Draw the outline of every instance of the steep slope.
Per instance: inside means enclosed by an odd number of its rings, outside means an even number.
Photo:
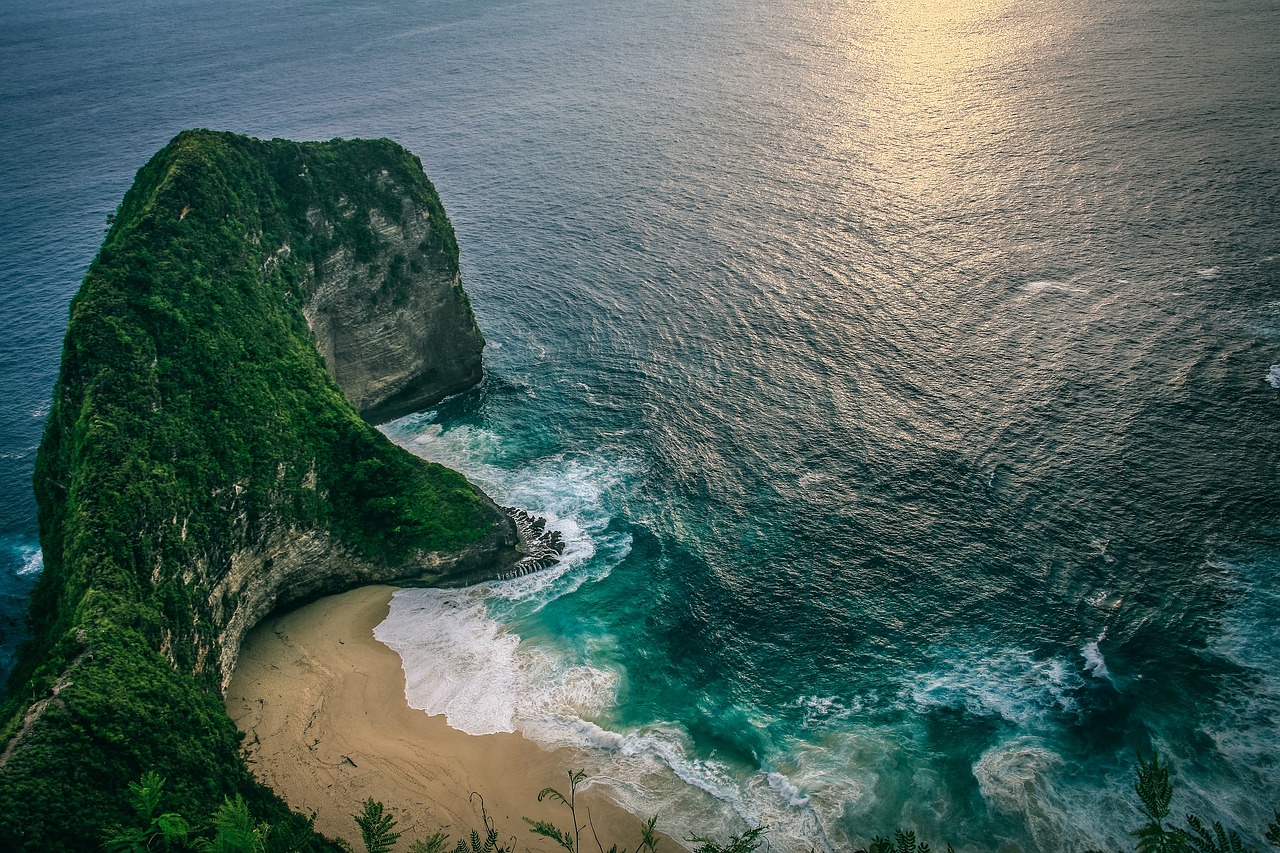
[[[281,802],[253,783],[238,753],[239,733],[223,711],[221,695],[245,631],[278,605],[364,582],[498,574],[520,557],[520,542],[511,519],[456,472],[423,462],[394,446],[359,416],[382,417],[429,403],[478,379],[481,338],[458,280],[456,239],[417,158],[389,141],[266,142],[221,133],[194,131],[181,134],[139,171],[71,308],[61,372],[34,476],[45,568],[29,609],[33,636],[13,675],[0,756],[0,850],[80,850],[97,848],[105,826],[126,820],[125,784],[150,768],[169,778],[175,810],[207,815],[225,794],[244,793],[260,816],[278,823],[294,821]]]

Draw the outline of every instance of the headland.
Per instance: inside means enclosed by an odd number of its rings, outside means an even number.
[[[372,583],[462,583],[526,570],[550,558],[558,543],[531,541],[529,520],[507,513],[458,473],[411,456],[369,423],[430,404],[479,380],[483,340],[460,282],[454,231],[418,158],[389,140],[265,141],[199,129],[180,133],[137,173],[71,306],[61,368],[34,476],[44,568],[28,609],[31,635],[11,676],[11,695],[0,714],[0,850],[76,851],[99,848],[108,831],[137,821],[128,786],[150,771],[167,780],[162,808],[202,825],[227,798],[242,797],[254,818],[289,836],[290,849],[336,849],[249,772],[223,698],[246,633],[276,609]]]

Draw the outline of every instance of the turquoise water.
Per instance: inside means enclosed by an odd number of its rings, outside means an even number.
[[[412,450],[462,469],[503,501],[548,515],[571,544],[562,568],[484,590],[402,593],[380,635],[403,650],[412,700],[468,731],[520,729],[538,741],[592,746],[589,769],[641,814],[661,810],[674,835],[766,823],[778,849],[841,848],[902,823],[968,850],[1119,848],[1136,819],[1129,790],[1135,747],[1160,746],[1178,765],[1181,809],[1214,813],[1256,835],[1278,802],[1280,512],[1280,12],[1272,2],[1068,2],[443,2],[119,3],[11,2],[0,44],[0,301],[7,324],[0,361],[9,400],[0,415],[0,624],[12,649],[18,607],[39,565],[28,480],[55,370],[67,303],[135,169],[182,127],[207,125],[270,137],[392,136],[420,154],[459,231],[465,280],[490,346],[481,388],[385,428]]]

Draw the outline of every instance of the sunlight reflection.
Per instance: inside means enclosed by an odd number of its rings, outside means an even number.
[[[865,0],[828,6],[832,40],[844,50],[845,73],[858,75],[843,91],[842,111],[831,118],[831,142],[845,151],[864,179],[895,190],[901,205],[945,216],[954,210],[992,203],[1003,187],[1021,178],[1014,172],[1026,163],[1010,155],[1038,152],[1053,141],[1042,139],[1035,126],[1036,99],[1046,94],[1023,89],[1018,82],[1033,64],[1063,48],[1061,28],[1044,28],[1044,20],[1055,20],[1042,9],[1032,12],[1010,0]]]

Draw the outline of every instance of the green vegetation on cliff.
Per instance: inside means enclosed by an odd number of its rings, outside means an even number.
[[[411,457],[362,420],[328,374],[301,311],[328,255],[341,250],[367,261],[380,250],[371,212],[386,223],[425,209],[431,228],[413,258],[457,271],[457,246],[451,226],[417,159],[391,141],[266,142],[223,133],[192,131],[179,135],[138,172],[71,307],[61,372],[34,475],[45,567],[30,607],[31,640],[20,657],[0,724],[0,850],[85,850],[100,845],[103,827],[122,823],[130,812],[123,783],[153,770],[170,780],[168,792],[177,811],[208,814],[229,796],[243,795],[256,816],[281,827],[302,821],[251,779],[239,754],[239,734],[222,707],[219,635],[242,602],[226,580],[244,554],[264,553],[269,540],[311,531],[369,565],[408,565],[433,552],[451,552],[485,537],[501,519],[495,507],[458,474]],[[392,301],[412,281],[403,258],[389,269],[383,287]]]

